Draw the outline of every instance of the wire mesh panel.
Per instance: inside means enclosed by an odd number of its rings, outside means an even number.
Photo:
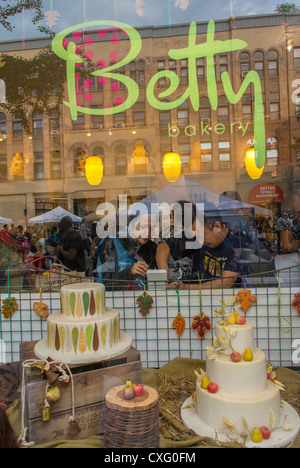
[[[124,290],[106,291],[106,306],[118,309],[120,313],[120,328],[132,337],[134,346],[140,351],[142,363],[146,367],[159,368],[177,356],[186,358],[205,359],[205,352],[214,336],[214,325],[219,320],[215,315],[215,310],[220,309],[221,300],[231,300],[239,290],[227,289],[201,290],[202,313],[211,320],[212,328],[202,340],[196,331],[192,329],[193,318],[200,313],[200,290],[186,290],[178,291],[155,290],[145,291],[153,298],[153,304],[146,316],[141,312],[137,300],[143,294],[143,290]],[[252,305],[245,314],[247,319],[253,323],[256,345],[264,351],[268,362],[279,366],[298,367],[300,363],[300,317],[296,308],[292,304],[295,294],[299,292],[298,287],[289,288],[277,286],[278,287],[251,287],[251,293],[257,296],[257,302]],[[38,316],[33,310],[33,303],[40,301],[40,293],[20,292],[13,294],[19,307],[10,318],[5,318],[1,313],[0,324],[0,363],[12,362],[20,360],[19,347],[21,342],[39,340],[47,335],[47,321]],[[60,292],[43,292],[42,301],[47,304],[49,313],[60,310]],[[181,336],[177,336],[176,329],[172,327],[173,321],[178,314],[179,308],[185,320],[185,328]],[[6,298],[8,294],[1,294],[1,302]]]

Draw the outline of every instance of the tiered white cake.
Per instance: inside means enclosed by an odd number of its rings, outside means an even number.
[[[45,360],[49,357],[56,361],[61,361],[67,364],[93,362],[117,356],[125,352],[131,347],[132,339],[129,335],[120,331],[120,320],[118,310],[106,307],[105,298],[105,288],[103,284],[90,282],[61,286],[61,310],[50,315],[47,319],[47,338],[37,343],[34,352],[37,357]]]
[[[197,380],[196,386],[197,412],[200,418],[207,424],[216,429],[224,426],[224,417],[232,421],[239,432],[244,432],[243,417],[250,428],[265,426],[270,427],[270,414],[274,415],[274,425],[280,425],[280,392],[273,382],[267,379],[267,369],[265,355],[262,350],[254,347],[253,324],[248,322],[244,325],[227,325],[222,322],[218,322],[215,327],[215,332],[218,342],[216,347],[207,349],[206,370],[207,378],[218,385],[218,391],[214,394],[201,387],[201,378]],[[239,362],[234,362],[231,357],[233,350],[243,356],[246,349],[251,350],[253,357],[251,361],[246,361],[242,358]],[[225,348],[221,352],[216,351],[217,347]],[[231,347],[225,347],[230,340]]]
[[[253,324],[246,321],[242,324],[229,324],[225,319],[215,324],[215,332],[214,345],[207,348],[206,359],[206,371],[201,370],[196,382],[196,393],[184,402],[181,409],[181,416],[186,426],[194,431],[200,436],[204,436],[227,442],[234,439],[248,447],[259,446],[271,448],[287,445],[295,439],[300,429],[300,419],[296,411],[281,398],[280,392],[281,384],[277,381],[272,372],[268,374],[265,353],[254,346]]]

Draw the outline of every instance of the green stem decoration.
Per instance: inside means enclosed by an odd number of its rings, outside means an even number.
[[[281,331],[285,333],[289,333],[291,329],[291,324],[286,318],[281,316],[281,292],[280,279],[280,275],[279,271],[277,275],[275,272],[275,274],[278,284],[278,294],[277,298],[278,308],[278,315],[280,327]],[[290,328],[287,330],[285,330],[282,326],[282,320],[283,320],[288,324]]]

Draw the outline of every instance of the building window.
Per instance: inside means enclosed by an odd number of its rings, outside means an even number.
[[[6,116],[5,114],[0,112],[0,142],[5,141],[7,136]]]
[[[211,116],[211,108],[210,103],[208,97],[202,97],[200,98],[200,102],[199,117],[200,121],[206,122],[206,123],[210,122]]]
[[[43,135],[43,115],[37,112],[34,112],[32,116],[33,135],[35,137],[42,137]]]
[[[161,129],[163,128],[167,128],[170,123],[171,125],[171,112],[169,111],[160,111],[159,116],[159,124]]]
[[[279,120],[280,118],[280,114],[279,97],[279,93],[270,93],[270,119],[273,120]]]
[[[243,121],[247,121],[252,120],[252,96],[250,95],[243,95],[242,100],[242,119]]]
[[[59,137],[60,135],[60,121],[58,112],[56,109],[52,109],[50,113],[49,122],[49,127],[50,135],[53,137]]]
[[[240,56],[240,68],[242,80],[245,77],[250,70],[250,57],[249,53],[245,52],[243,52]]]
[[[85,127],[85,118],[84,114],[82,114],[78,113],[77,119],[72,121],[73,123],[73,130],[76,131],[84,131]]]
[[[277,77],[278,75],[278,53],[274,50],[268,52],[268,69],[269,77]]]
[[[220,77],[221,78],[222,73],[227,72],[228,70],[228,60],[227,55],[220,55],[219,59],[219,63]]]
[[[271,137],[267,139],[266,146],[266,165],[269,166],[277,165],[278,161],[278,143],[276,138],[272,137]]]
[[[198,82],[205,82],[205,63],[204,58],[198,58],[196,62],[197,70],[197,78]]]
[[[219,105],[217,111],[218,118],[218,122],[228,122],[229,120],[229,103],[228,99],[224,96],[220,96],[219,101]]]
[[[259,51],[254,54],[254,69],[260,77],[263,77],[264,75],[264,54],[260,51]]]
[[[13,138],[22,138],[23,136],[23,126],[21,116],[19,113],[15,113],[13,117]]]
[[[0,152],[0,181],[4,181],[7,180],[7,158],[6,153],[2,154]]]
[[[114,127],[117,128],[122,128],[126,126],[126,114],[124,113],[119,113],[114,115]]]
[[[294,47],[293,50],[293,62],[294,68],[300,68],[300,47]]]
[[[201,161],[201,165],[203,170],[211,170],[212,168],[212,146],[211,142],[205,142],[200,144]]]
[[[231,165],[230,143],[229,141],[228,141],[223,141],[218,143],[219,157],[219,167],[222,169],[230,169]]]
[[[118,175],[126,175],[127,171],[127,155],[125,146],[121,145],[120,145],[116,147],[115,152],[115,174]]]
[[[83,177],[85,174],[85,163],[87,158],[87,154],[83,148],[78,148],[74,150],[74,172],[75,176],[79,177]]]
[[[60,151],[50,151],[50,169],[51,179],[60,179],[63,177],[62,176],[61,169],[62,171],[61,162],[61,155]]]
[[[34,153],[34,178],[35,180],[39,180],[44,179],[44,157],[43,153]]]
[[[189,163],[190,159],[190,143],[184,142],[182,142],[178,144],[178,153],[179,153],[182,165],[182,167],[187,167]]]

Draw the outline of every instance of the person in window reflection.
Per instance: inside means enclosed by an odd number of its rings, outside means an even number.
[[[275,215],[274,222],[278,235],[278,250],[282,253],[288,253],[297,252],[300,248],[300,180],[294,182],[291,186],[287,194],[288,209],[279,209]]]
[[[135,228],[137,234],[132,238],[130,230],[126,238],[117,237],[113,238],[107,237],[100,240],[97,247],[97,268],[98,280],[103,281],[108,287],[109,283],[115,287],[121,287],[129,289],[143,289],[143,284],[146,284],[148,270],[156,267],[156,254],[157,244],[151,238],[151,215],[144,214],[140,216]],[[129,224],[136,218],[131,217]],[[113,280],[117,280],[114,284]]]
[[[170,238],[158,246],[157,253],[157,263],[159,268],[165,268],[170,254],[176,259],[191,255],[192,259],[192,282],[186,283],[179,281],[171,282],[166,289],[199,289],[199,284],[198,279],[202,280],[202,288],[217,288],[232,287],[239,278],[239,268],[235,258],[235,253],[228,236],[228,230],[223,226],[222,219],[216,207],[210,203],[205,205],[203,232],[204,230],[204,243],[202,247],[193,249],[183,249],[183,244],[182,239]],[[193,232],[196,232],[196,220],[191,225]]]
[[[71,271],[84,272],[86,271],[86,264],[84,248],[83,240],[79,232],[74,230],[73,226],[73,222],[70,216],[65,216],[60,222],[60,232],[62,241],[62,245],[58,245],[56,249],[56,255],[61,262]]]

